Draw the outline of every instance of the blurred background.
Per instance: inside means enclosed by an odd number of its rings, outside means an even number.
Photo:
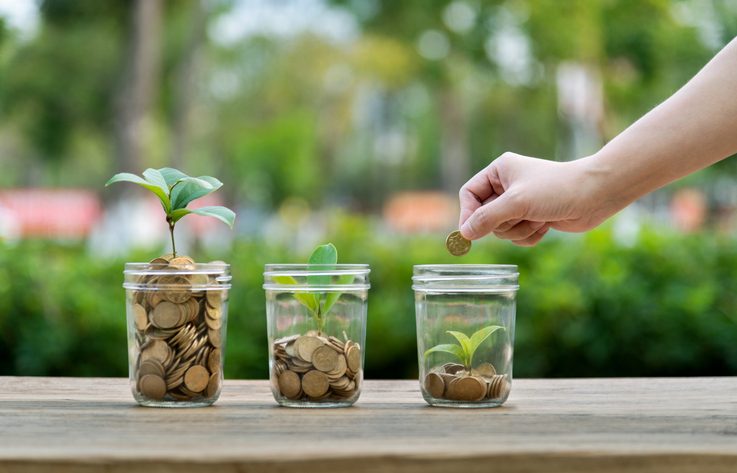
[[[262,272],[265,263],[304,262],[317,243],[335,242],[342,262],[371,264],[366,377],[416,377],[414,300],[410,284],[413,263],[510,263],[520,265],[515,374],[524,377],[737,375],[737,163],[727,160],[642,199],[597,230],[579,236],[551,232],[539,246],[526,250],[492,238],[476,243],[469,255],[455,259],[444,250],[444,237],[457,223],[457,190],[468,178],[505,150],[556,160],[571,160],[591,153],[684,83],[737,33],[737,0],[106,0],[0,1],[0,375],[127,376],[122,268],[125,261],[146,261],[169,251],[166,225],[158,204],[133,185],[102,186],[113,173],[171,166],[220,178],[226,185],[206,203],[228,205],[238,213],[235,231],[205,217],[188,217],[176,228],[179,249],[201,261],[220,258],[232,264],[233,277],[225,377],[266,378],[267,350]]]

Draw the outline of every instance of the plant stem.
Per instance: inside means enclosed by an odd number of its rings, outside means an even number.
[[[169,222],[169,228],[172,246],[172,252],[173,258],[177,257],[176,253],[176,249],[174,235],[174,230],[175,224],[170,221]]]

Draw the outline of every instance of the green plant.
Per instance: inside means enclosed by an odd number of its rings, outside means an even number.
[[[307,308],[311,315],[318,332],[323,332],[327,315],[342,293],[334,292],[315,293],[297,292],[294,297]],[[330,269],[336,265],[338,257],[336,247],[331,243],[316,247],[308,261],[308,269]],[[318,286],[331,284],[331,275],[307,275],[306,280],[309,285]],[[292,276],[278,276],[274,278],[279,284],[299,284]],[[350,284],[353,280],[353,275],[338,275],[336,284]]]
[[[166,221],[168,225],[172,244],[172,253],[176,258],[176,248],[174,236],[175,223],[188,214],[194,214],[216,218],[233,228],[235,213],[226,207],[218,206],[209,206],[196,209],[188,209],[187,206],[193,201],[217,190],[223,185],[218,179],[208,176],[192,177],[174,168],[166,168],[156,169],[148,168],[143,173],[143,177],[129,173],[120,173],[113,176],[105,185],[106,187],[117,182],[131,182],[139,185],[153,192],[159,199],[166,215]]]
[[[443,352],[451,354],[458,358],[463,364],[466,370],[470,371],[472,367],[472,361],[475,352],[482,343],[496,331],[500,329],[504,330],[503,326],[492,325],[483,328],[477,331],[470,337],[461,332],[455,331],[446,331],[458,340],[458,344],[439,344],[427,350],[424,354],[425,357],[434,352]]]

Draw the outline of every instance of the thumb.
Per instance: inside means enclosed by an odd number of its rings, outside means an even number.
[[[460,228],[461,234],[466,238],[470,240],[476,240],[496,230],[502,223],[522,217],[519,207],[512,202],[509,193],[505,193],[497,198],[476,209],[473,213]]]

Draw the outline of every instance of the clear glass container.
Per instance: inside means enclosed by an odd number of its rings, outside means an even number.
[[[273,395],[280,405],[292,407],[350,407],[359,397],[362,386],[368,289],[370,268],[365,264],[309,265],[305,264],[271,265],[265,267],[263,288],[266,294],[267,326],[269,349],[269,369]]]
[[[512,265],[414,265],[413,288],[415,295],[418,355],[421,391],[425,401],[434,406],[463,407],[494,407],[502,405],[509,396],[512,382],[513,348],[516,307],[516,293],[519,287],[517,267]]]
[[[223,262],[203,264],[131,263],[126,264],[124,273],[127,315],[130,383],[134,398],[140,405],[154,407],[201,407],[211,405],[218,399],[222,385],[229,292],[231,285],[230,266]]]

